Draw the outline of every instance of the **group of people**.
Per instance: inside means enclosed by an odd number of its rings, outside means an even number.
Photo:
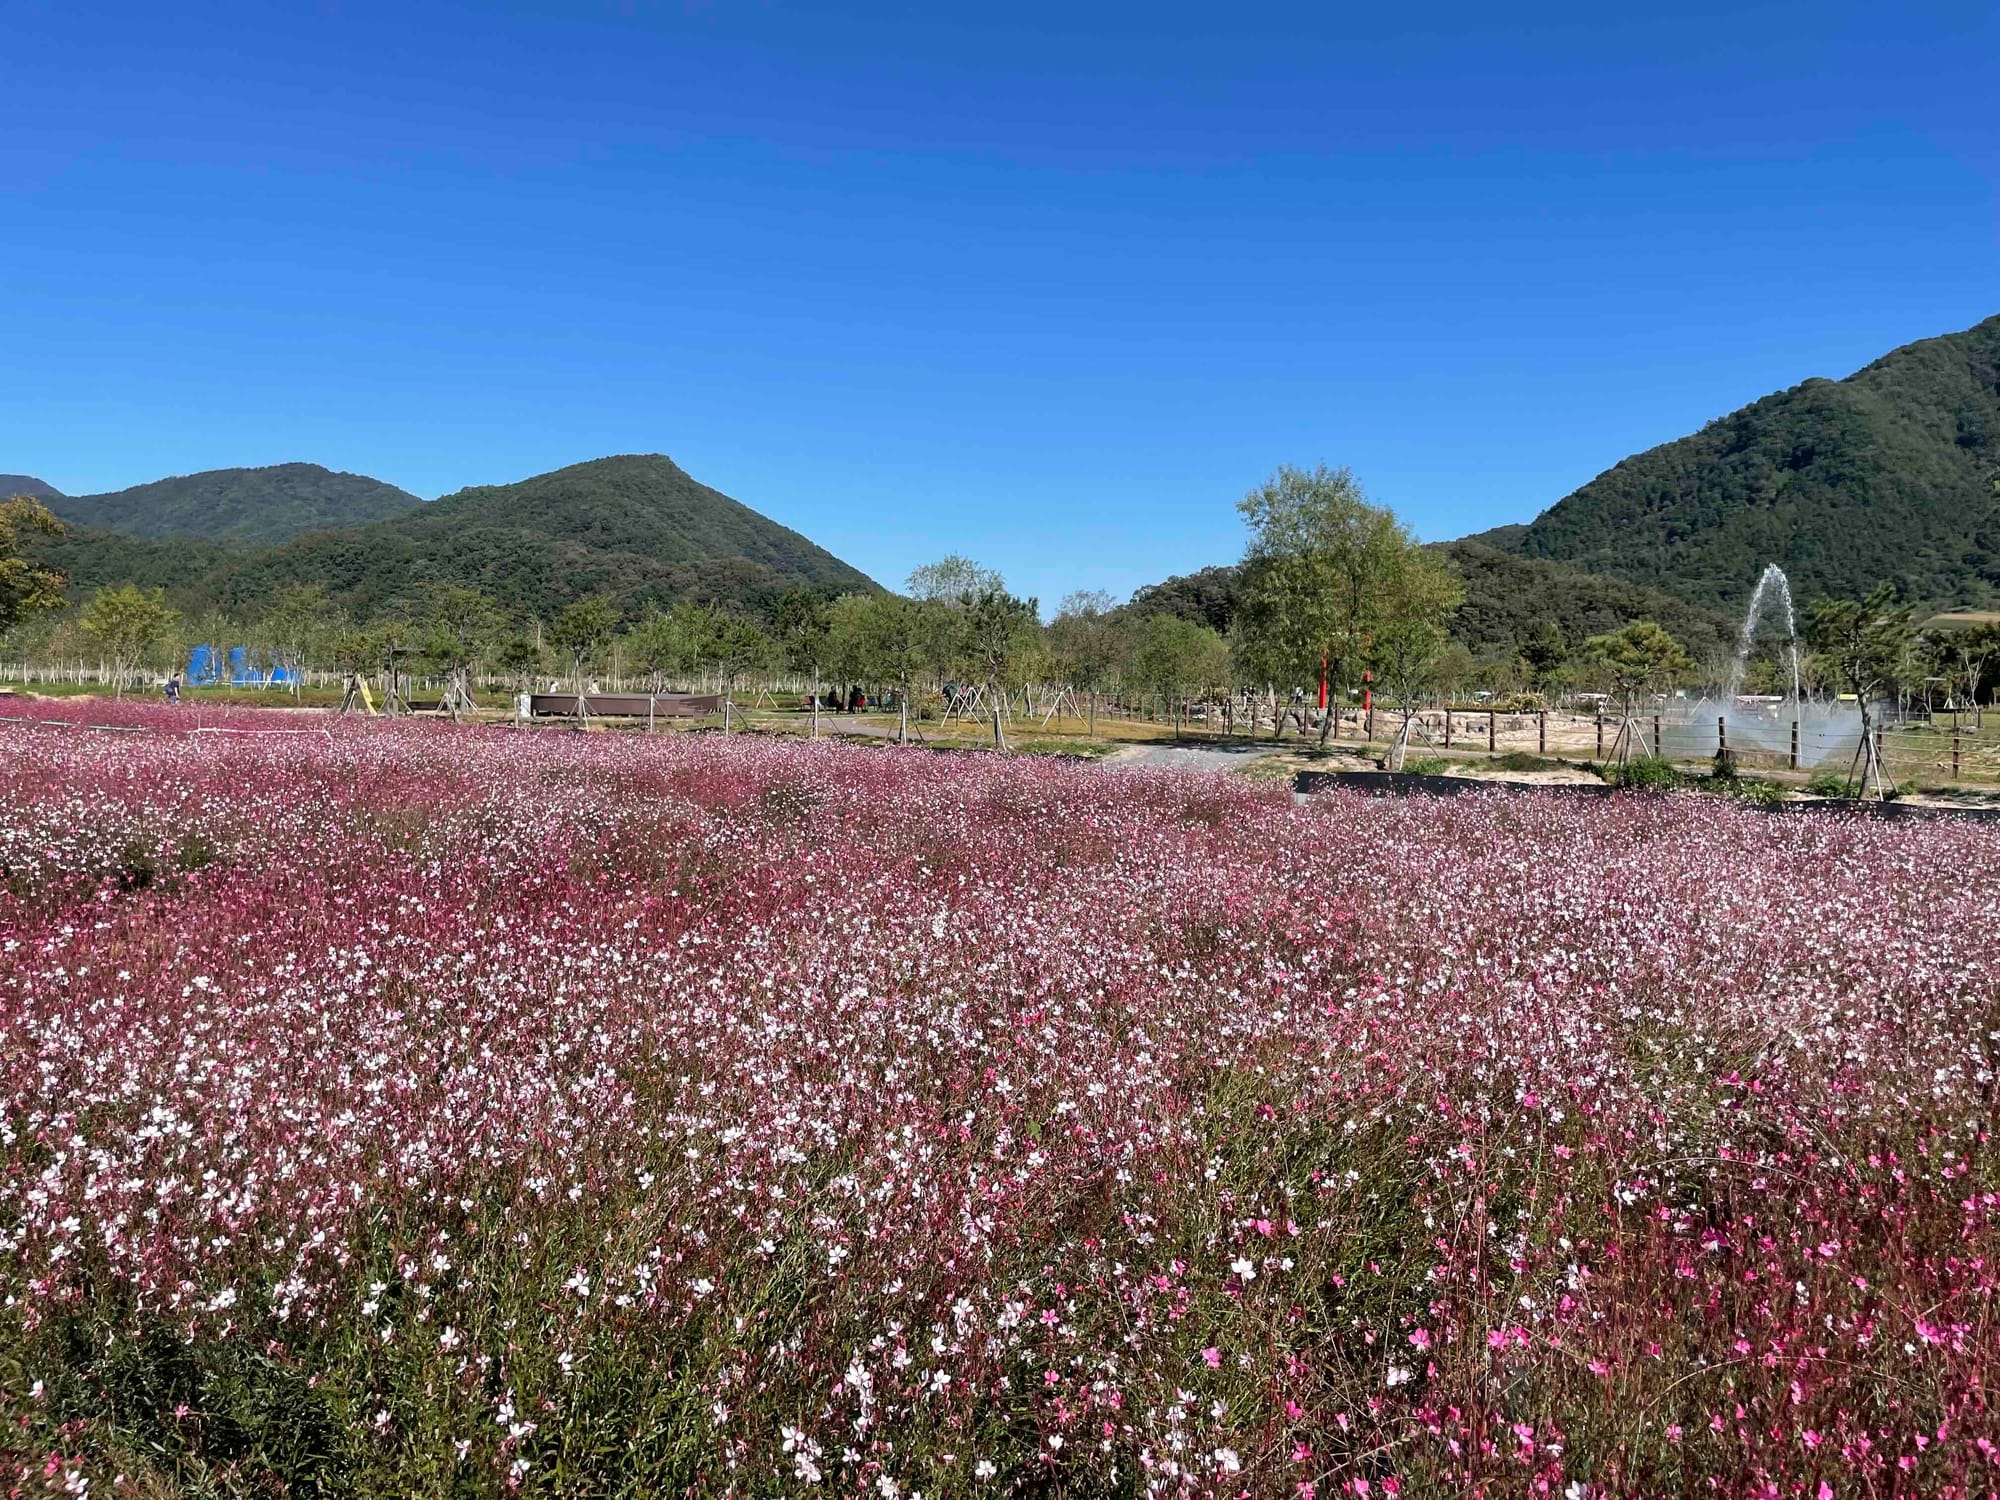
[[[835,712],[858,713],[866,710],[872,705],[864,689],[857,685],[843,691],[837,688],[820,695],[820,708]],[[893,705],[893,699],[889,702],[877,707],[888,707]],[[806,707],[811,707],[811,700],[809,696]]]

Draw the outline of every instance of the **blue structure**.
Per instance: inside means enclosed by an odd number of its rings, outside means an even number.
[[[212,686],[222,684],[239,687],[291,686],[297,675],[289,668],[270,660],[264,652],[252,653],[249,648],[238,644],[221,651],[211,645],[198,645],[193,648],[185,675],[188,686]]]

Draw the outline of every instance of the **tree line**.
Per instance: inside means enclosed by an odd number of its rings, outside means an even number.
[[[544,680],[584,687],[603,676],[661,691],[698,682],[726,693],[782,679],[809,692],[816,716],[827,684],[889,687],[906,722],[914,699],[987,720],[1002,745],[1012,704],[1034,700],[1095,726],[1103,702],[1144,700],[1181,730],[1189,705],[1241,701],[1246,730],[1337,736],[1343,709],[1368,694],[1408,716],[1422,703],[1452,700],[1474,681],[1547,699],[1595,686],[1629,709],[1639,697],[1701,682],[1704,672],[1665,627],[1646,619],[1573,643],[1552,623],[1527,638],[1504,672],[1473,661],[1449,633],[1466,588],[1449,554],[1421,546],[1394,513],[1370,500],[1350,470],[1282,468],[1239,503],[1249,540],[1233,579],[1227,631],[1180,611],[1088,590],[1065,597],[1044,624],[1037,601],[1015,595],[996,572],[956,555],[913,570],[902,594],[792,588],[765,614],[688,602],[630,612],[604,594],[576,599],[546,619],[514,618],[489,596],[461,583],[436,583],[364,621],[352,619],[317,582],[281,586],[247,619],[178,615],[161,591],[121,583],[69,602],[60,577],[29,562],[22,541],[61,526],[32,499],[0,505],[0,626],[16,659],[101,661],[116,692],[147,671],[184,663],[192,645],[247,645],[295,689],[308,676],[419,672],[436,685],[447,709],[471,708],[476,687],[526,690]],[[1821,600],[1807,609],[1807,675],[1823,688],[1876,695],[1935,691],[1977,702],[2000,658],[2000,626],[1924,634],[1884,590],[1865,600]],[[1770,686],[1776,659],[1754,661],[1749,688]],[[1866,637],[1864,672],[1851,640]]]

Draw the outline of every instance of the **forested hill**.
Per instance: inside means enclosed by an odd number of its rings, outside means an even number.
[[[428,583],[450,581],[478,586],[515,614],[547,618],[580,596],[607,593],[628,613],[682,599],[768,611],[785,590],[799,582],[840,591],[876,588],[867,577],[802,536],[692,478],[663,455],[601,458],[508,485],[470,488],[374,525],[318,532],[271,547],[132,538],[90,531],[37,543],[36,550],[70,573],[75,590],[125,580],[167,586],[184,608],[221,608],[247,617],[285,583],[321,583],[359,619],[418,601]]]
[[[1505,528],[1478,537],[1520,554],[1663,587],[1697,602],[1739,608],[1766,562],[1780,563],[1798,595],[1862,595],[1880,581],[1894,582],[1909,601],[1923,605],[1984,604],[2000,597],[2000,315],[1965,331],[1904,346],[1843,380],[1812,379],[1725,416],[1687,437],[1627,459],[1554,505],[1523,529]]]
[[[23,496],[46,502],[63,499],[62,493],[42,480],[29,475],[11,474],[0,474],[0,501]]]
[[[1452,638],[1480,657],[1513,655],[1552,622],[1573,651],[1592,635],[1611,631],[1635,619],[1650,618],[1668,628],[1699,661],[1723,649],[1733,636],[1733,622],[1719,611],[1654,588],[1588,573],[1559,563],[1516,556],[1472,539],[1436,544],[1433,549],[1449,558],[1465,587],[1465,600],[1449,625]],[[1226,631],[1238,607],[1237,568],[1223,564],[1138,590],[1129,606],[1135,613],[1168,612]]]
[[[275,544],[317,530],[365,524],[416,510],[423,502],[413,494],[367,476],[331,471],[315,464],[291,463],[265,467],[224,469],[168,478],[105,494],[50,499],[50,508],[68,524],[140,537]]]

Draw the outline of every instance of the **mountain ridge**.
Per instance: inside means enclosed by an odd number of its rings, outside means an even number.
[[[785,590],[799,583],[834,590],[874,590],[874,581],[800,534],[695,479],[663,454],[595,458],[509,484],[470,487],[394,516],[360,525],[315,531],[268,545],[224,538],[133,535],[80,526],[68,537],[36,540],[38,554],[70,574],[75,591],[126,581],[169,587],[186,607],[246,611],[288,584],[318,583],[359,617],[416,605],[428,585],[453,581],[481,588],[514,613],[545,618],[584,594],[609,593],[629,612],[686,598],[768,611]]]
[[[121,490],[90,495],[55,497],[49,507],[69,525],[151,539],[179,538],[273,544],[315,531],[373,522],[413,511],[424,504],[420,497],[369,476],[327,469],[317,464],[292,462],[275,465],[218,469],[165,477]]]
[[[1520,526],[1495,528],[1472,537],[1511,552],[1656,586],[1710,606],[1740,602],[1768,561],[1784,567],[1798,595],[1864,595],[1876,582],[1890,581],[1909,602],[1934,606],[1980,604],[2000,596],[2000,314],[1964,330],[1906,343],[1838,381],[1816,376],[1730,412],[1687,435],[1627,457]]]
[[[22,474],[0,474],[0,500],[25,496],[45,503],[68,498],[61,491],[34,476]]]

